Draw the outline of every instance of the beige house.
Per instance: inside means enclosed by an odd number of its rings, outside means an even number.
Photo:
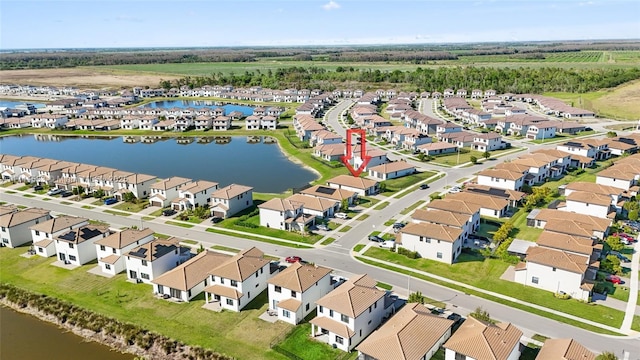
[[[414,165],[412,165],[405,161],[395,161],[368,168],[369,177],[370,177],[384,181],[385,180],[392,179],[412,174],[416,172],[416,169]]]
[[[493,324],[483,322],[472,317],[468,317],[460,327],[449,339],[444,345],[446,360],[470,359],[481,360],[518,360],[520,356],[520,339],[523,334],[521,330],[509,323],[503,323]]]
[[[357,193],[356,192],[345,190],[347,189],[329,187],[321,185],[316,185],[301,191],[301,194],[314,197],[323,198],[329,200],[337,201],[341,203],[345,199],[349,205],[352,205],[357,197]]]

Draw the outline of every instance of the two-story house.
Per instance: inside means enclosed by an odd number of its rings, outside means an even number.
[[[1,246],[13,248],[23,245],[32,241],[32,238],[30,228],[33,226],[46,221],[52,218],[48,210],[37,208],[30,208],[19,211],[5,211],[4,214],[0,215],[0,228]]]
[[[219,183],[201,180],[196,181],[191,181],[178,187],[178,198],[172,200],[171,205],[174,210],[181,211],[210,204],[211,198],[211,194],[218,189],[218,184]]]
[[[400,230],[400,236],[397,237],[396,241],[398,245],[408,250],[418,252],[421,258],[425,258],[450,264],[460,255],[464,241],[463,230],[448,226],[423,222],[417,223],[410,223]]]
[[[274,198],[264,203],[259,205],[258,204],[260,221],[260,226],[263,226],[283,230],[303,232],[306,227],[315,224],[315,217],[304,213],[303,204],[292,201],[288,199]]]
[[[151,186],[151,192],[149,200],[151,206],[166,207],[170,205],[172,199],[179,197],[179,187],[192,181],[191,179],[179,177],[172,177],[153,183]]]
[[[180,246],[178,238],[172,237],[167,239],[162,239],[158,238],[134,248],[125,255],[125,262],[127,277],[130,280],[150,284],[154,279],[191,258],[190,248]]]
[[[447,211],[465,215],[471,217],[471,232],[475,232],[479,228],[480,224],[480,205],[469,203],[464,202],[459,200],[449,199],[437,199],[430,202],[427,206],[426,210],[429,211],[436,210]]]
[[[344,283],[326,295],[316,301],[317,307],[317,316],[311,320],[312,337],[327,343],[344,351],[350,351],[369,335],[382,323],[383,319],[391,315],[395,310],[390,293],[376,287],[377,281],[365,274],[354,276]]]
[[[253,187],[235,184],[232,184],[215,191],[211,194],[210,209],[211,215],[215,217],[227,218],[249,207],[253,206]]]
[[[502,140],[502,136],[494,132],[485,133],[475,134],[473,140],[472,149],[478,151],[482,152],[491,151],[502,149],[506,146]]]
[[[525,174],[521,172],[513,171],[505,169],[487,169],[478,173],[477,181],[479,185],[484,185],[496,188],[510,190],[521,190],[524,183]]]
[[[76,266],[81,266],[97,258],[96,247],[94,243],[99,240],[105,238],[111,234],[108,226],[88,224],[68,231],[55,237],[55,247],[57,255],[57,259],[65,264],[70,264]]]
[[[88,220],[89,219],[71,216],[59,216],[30,227],[34,250],[38,256],[49,257],[56,255],[54,240],[55,237],[69,230],[88,224]]]
[[[278,319],[289,323],[295,325],[302,321],[309,313],[315,309],[315,304],[317,300],[333,290],[331,278],[331,269],[316,265],[306,264],[296,262],[270,279],[268,282],[269,308],[277,313]]]
[[[574,339],[568,338],[561,339],[546,339],[535,360],[543,360],[547,359],[552,360],[576,359],[587,360],[596,360],[596,355]]]
[[[116,232],[107,237],[100,239],[95,242],[96,251],[99,267],[102,272],[113,276],[125,270],[126,267],[124,255],[137,246],[147,243],[154,240],[154,231],[148,228],[139,230],[130,228],[122,231]]]
[[[463,192],[447,194],[446,199],[451,200],[458,200],[466,203],[475,204],[480,206],[480,215],[495,218],[501,218],[506,216],[509,206],[509,201],[503,198],[472,192],[463,191]]]
[[[449,339],[444,345],[446,360],[473,359],[512,360],[518,360],[520,356],[520,340],[523,334],[521,330],[509,323],[499,323],[495,324],[481,321],[469,316],[460,327]]]
[[[442,225],[459,229],[462,233],[463,239],[467,239],[469,234],[473,233],[473,216],[471,215],[448,211],[447,210],[429,209],[416,209],[411,216],[411,221],[414,223],[428,223]]]

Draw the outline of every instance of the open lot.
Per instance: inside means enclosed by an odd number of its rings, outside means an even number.
[[[76,68],[71,68],[28,70],[5,70],[0,72],[3,83],[62,86],[75,86],[81,88],[96,88],[105,87],[130,88],[134,86],[146,86],[157,87],[161,79],[169,80],[181,77],[177,75],[161,74],[155,74],[147,72],[121,71],[113,69],[98,67],[78,67]]]

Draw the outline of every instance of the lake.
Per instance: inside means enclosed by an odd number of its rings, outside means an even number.
[[[23,135],[0,138],[0,153],[23,156],[28,155],[116,168],[125,171],[154,175],[163,178],[177,176],[218,182],[221,187],[234,183],[252,186],[256,192],[273,193],[280,193],[292,188],[301,187],[316,179],[317,175],[306,167],[291,161],[281,152],[277,144],[257,143],[247,143],[247,137],[241,136],[230,137],[228,143],[199,143],[193,138],[188,138],[189,144],[178,144],[177,138],[165,138],[154,143],[128,143],[124,141],[125,137],[74,137],[43,135]],[[131,137],[137,141],[140,137]],[[46,141],[38,139],[51,139]]]
[[[108,347],[99,343],[86,341],[81,337],[61,329],[55,325],[40,320],[32,316],[20,313],[0,305],[0,346],[2,359],[41,359],[56,360],[79,359],[106,360],[130,360],[135,357],[130,354],[123,354],[112,350]]]
[[[46,106],[45,104],[41,103],[37,103],[26,101],[10,101],[0,100],[0,108],[6,107],[10,108],[14,108],[19,105],[23,105],[27,103],[32,104],[37,108],[42,108]]]
[[[236,111],[242,112],[244,116],[252,115],[254,108],[250,106],[242,105],[230,104],[216,105],[217,101],[207,101],[171,100],[167,100],[163,101],[157,101],[140,106],[144,108],[167,108],[167,109],[176,107],[179,108],[186,108],[190,107],[198,109],[203,108],[209,108],[214,109],[219,107],[225,109],[225,115],[227,115],[231,112]]]

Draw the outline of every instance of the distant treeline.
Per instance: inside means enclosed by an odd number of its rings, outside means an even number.
[[[474,89],[493,89],[500,93],[510,92],[515,93],[570,92],[583,93],[616,86],[623,83],[640,78],[640,68],[569,69],[553,67],[531,68],[453,67],[443,67],[436,69],[418,68],[414,71],[386,71],[340,67],[333,71],[315,67],[290,67],[264,71],[248,71],[241,74],[228,74],[218,73],[205,76],[187,76],[174,81],[164,80],[160,82],[160,87],[168,89],[185,85],[192,88],[207,85],[223,85],[230,84],[236,87],[261,86],[265,88],[280,89],[293,87],[299,89],[306,88],[310,89],[317,88],[327,91],[342,87],[348,83],[365,83],[374,89],[379,84],[397,84],[397,88],[403,88],[415,91],[441,91],[446,88],[464,88],[470,91]]]
[[[167,49],[66,49],[17,51],[3,50],[0,54],[0,70],[52,68],[103,65],[182,63],[209,62],[247,62],[267,58],[276,58],[282,61],[308,61],[312,60],[342,62],[399,62],[421,64],[431,61],[448,60],[456,60],[459,56],[500,55],[531,53],[541,54],[546,53],[591,50],[640,50],[640,41],[612,41],[590,42],[578,42],[546,43],[535,42],[531,43],[491,43],[469,44],[415,45],[347,46],[319,47],[260,48],[199,48],[187,49],[183,48]]]

